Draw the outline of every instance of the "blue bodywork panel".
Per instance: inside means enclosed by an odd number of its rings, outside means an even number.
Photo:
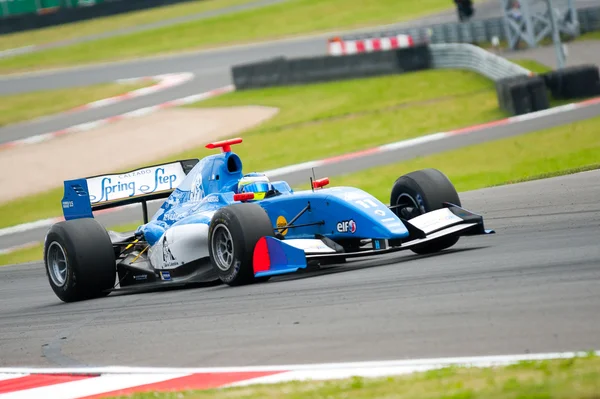
[[[92,218],[93,216],[89,193],[86,179],[77,179],[64,182],[64,195],[61,203],[65,220],[68,220],[82,218]]]
[[[371,195],[359,189],[350,187],[336,187],[294,192],[285,181],[274,181],[273,186],[281,194],[256,202],[265,209],[275,227],[287,224],[310,204],[309,209],[294,221],[294,225],[308,225],[289,229],[282,232],[285,239],[296,238],[314,238],[317,233],[326,237],[366,239],[386,239],[405,238],[410,234],[399,218],[384,204]],[[238,183],[243,176],[241,159],[234,152],[224,152],[203,158],[187,173],[158,210],[148,222],[138,228],[150,245],[155,244],[170,227],[186,224],[209,224],[213,214],[220,208],[233,203]],[[65,181],[65,194],[63,200],[63,207],[65,218],[70,219],[93,216],[85,179]]]
[[[273,237],[263,237],[257,244],[255,249],[253,262],[255,273],[255,277],[267,277],[284,274],[293,273],[302,268],[306,268],[307,265],[304,251],[287,244],[285,240],[279,240]]]

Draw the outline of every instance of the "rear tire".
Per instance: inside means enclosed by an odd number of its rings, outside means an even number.
[[[269,217],[263,208],[256,204],[250,203],[238,203],[219,209],[214,215],[211,221],[208,234],[209,240],[209,254],[211,262],[221,281],[231,286],[235,286],[267,281],[269,278],[254,278],[253,259],[254,249],[259,239],[265,236],[274,236],[274,228]]]
[[[72,302],[102,297],[108,295],[115,284],[116,274],[116,265],[113,247],[107,231],[95,219],[85,218],[56,223],[51,228],[46,236],[44,248],[44,260],[46,272],[50,284],[57,297],[65,302]]]
[[[395,214],[404,219],[409,220],[422,214],[444,208],[443,202],[446,202],[461,206],[461,203],[457,191],[446,175],[436,169],[423,169],[402,176],[395,181],[391,192],[390,205],[405,205],[404,207],[392,209]],[[450,236],[411,248],[412,251],[418,254],[428,254],[438,252],[454,245],[459,241],[459,236]]]

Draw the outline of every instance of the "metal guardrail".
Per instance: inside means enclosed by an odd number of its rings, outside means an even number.
[[[415,41],[428,41],[433,44],[442,43],[482,43],[491,42],[492,38],[496,37],[501,40],[507,40],[507,33],[503,17],[497,17],[484,20],[477,20],[461,23],[451,23],[404,29],[389,30],[376,32],[372,32],[341,36],[342,40],[359,40],[369,38],[389,37],[403,34],[412,36]],[[600,7],[590,7],[588,8],[582,8],[577,10],[581,33],[586,33],[600,30]]]
[[[450,68],[453,69],[465,69],[473,71],[495,81],[505,78],[521,75],[529,76],[532,72],[521,66],[472,44],[462,43],[451,43],[447,44],[430,44],[430,49],[432,60],[432,67],[436,69]]]

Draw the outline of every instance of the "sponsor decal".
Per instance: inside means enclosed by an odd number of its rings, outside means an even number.
[[[72,201],[63,201],[62,203],[62,207],[65,209],[73,208],[74,206],[74,202]]]
[[[108,175],[87,179],[90,199],[92,204],[96,203],[121,199],[168,190],[172,190],[178,186],[185,177],[185,173],[179,163],[175,163],[157,167],[144,169],[125,174],[117,175]]]
[[[160,273],[161,280],[168,281],[172,280],[171,279],[171,276],[169,271],[162,271],[158,272]]]
[[[137,177],[153,173],[151,169],[143,169],[145,170],[140,170],[124,174],[118,176],[119,179],[128,179]]]
[[[215,203],[219,202],[219,197],[215,195],[211,195],[211,196],[206,197],[205,201],[209,203]]]
[[[168,245],[167,238],[167,234],[164,234],[163,237],[163,262],[164,266],[169,267],[175,266],[179,265],[179,262],[177,262],[170,249]]]
[[[374,213],[379,216],[385,216],[386,214],[383,210],[379,209],[377,211],[376,209]]]
[[[135,275],[133,276],[134,280],[139,281],[143,280],[147,280],[147,278],[148,276],[144,274],[140,275]]]
[[[203,181],[201,171],[199,170],[193,180],[190,191],[190,199],[189,197],[190,202],[197,202],[202,200],[204,196],[204,191],[202,185]]]
[[[351,219],[352,220],[342,221],[337,223],[337,231],[341,233],[350,233],[354,234],[356,232],[357,226],[356,222],[355,221]]]
[[[279,227],[283,227],[288,225],[288,223],[285,217],[283,216],[278,216],[277,220],[276,221],[276,226]],[[286,230],[279,230],[280,233],[285,236],[288,232],[288,229],[284,229]]]
[[[170,211],[172,212],[165,213],[162,219],[162,220],[166,221],[170,221],[174,222],[178,221],[187,215],[185,213]]]
[[[399,220],[395,218],[384,218],[386,219],[382,219],[381,222],[385,223],[396,222]]]

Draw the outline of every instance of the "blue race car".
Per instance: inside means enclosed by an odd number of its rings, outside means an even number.
[[[298,272],[309,267],[343,263],[350,258],[373,256],[407,249],[419,254],[439,252],[456,244],[460,236],[493,233],[484,229],[483,218],[462,208],[457,192],[445,175],[434,169],[419,170],[400,177],[393,183],[389,207],[361,189],[349,187],[327,187],[329,179],[311,179],[311,190],[294,192],[286,181],[270,181],[266,175],[259,173],[243,174],[241,158],[230,149],[232,145],[241,143],[242,139],[232,139],[206,145],[211,149],[221,148],[222,152],[200,159],[193,159],[142,168],[130,172],[65,181],[62,204],[65,220],[52,226],[45,237],[44,260],[49,282],[56,295],[65,303],[105,296],[117,288],[197,283],[223,283],[233,286],[265,281],[272,276]],[[127,234],[108,231],[94,219],[93,211],[141,203],[145,223],[135,231]],[[148,220],[147,202],[166,198],[152,219]]]

